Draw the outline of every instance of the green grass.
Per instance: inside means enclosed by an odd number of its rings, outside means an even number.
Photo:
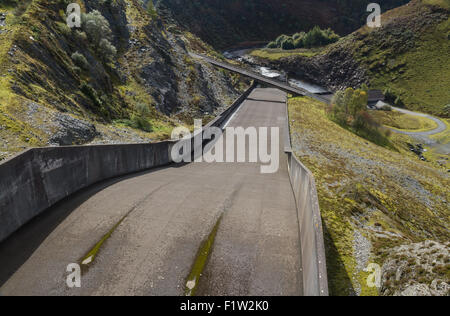
[[[431,239],[446,241],[450,238],[448,231],[450,214],[447,203],[450,198],[450,180],[448,174],[429,163],[422,162],[403,145],[405,141],[404,135],[392,135],[391,141],[397,150],[391,150],[372,143],[341,127],[329,119],[326,113],[326,105],[305,97],[289,99],[289,116],[294,152],[305,165],[313,172],[316,181],[325,234],[329,283],[331,295],[346,295],[353,294],[354,289],[360,289],[362,295],[378,295],[376,289],[368,287],[366,283],[367,273],[358,269],[356,259],[353,252],[355,230],[359,230],[372,244],[369,262],[382,264],[389,255],[391,249],[397,245]]]
[[[265,48],[263,49],[258,49],[251,52],[250,55],[256,57],[270,60],[275,61],[288,57],[297,56],[312,57],[318,55],[324,48],[308,49],[297,49],[288,51],[280,49],[271,49]]]
[[[431,5],[439,6],[446,9],[450,9],[450,1],[446,0],[423,0],[424,3]]]
[[[437,123],[430,119],[423,117],[415,116],[394,111],[371,111],[370,113],[372,117],[374,117],[376,121],[385,126],[394,128],[399,130],[419,132],[432,130],[438,127]]]
[[[417,8],[403,7],[390,11],[383,16],[384,24],[409,22],[413,26],[407,26],[400,34],[394,35],[388,33],[382,34],[380,30],[371,31],[366,28],[361,29],[359,34],[367,34],[366,39],[357,41],[348,40],[346,43],[354,49],[356,59],[367,69],[371,82],[371,87],[383,90],[389,89],[407,108],[442,116],[449,115],[444,112],[444,106],[450,101],[450,43],[449,39],[450,33],[450,18],[439,23],[433,23],[433,17],[426,6],[416,4]],[[448,1],[427,1],[428,4],[432,2],[448,8]],[[419,26],[424,22],[431,22],[430,26]],[[419,11],[427,14],[419,15]],[[403,22],[397,22],[401,17]],[[400,28],[396,25],[391,27]],[[409,30],[408,27],[416,29]]]

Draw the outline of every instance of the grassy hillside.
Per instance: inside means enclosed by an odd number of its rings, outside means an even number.
[[[268,50],[254,52],[253,56],[262,57],[275,66],[303,76],[334,89],[366,83],[372,88],[385,91],[390,102],[400,106],[445,117],[450,117],[449,108],[445,106],[450,104],[450,37],[449,1],[445,0],[413,0],[407,5],[386,12],[382,17],[382,27],[373,29],[364,27],[322,50],[318,55],[314,50],[311,55],[304,49],[301,54]]]
[[[187,55],[189,50],[212,52],[211,48],[193,35],[184,31],[152,12],[148,12],[140,0],[96,1],[92,0],[78,1],[84,13],[92,13],[97,10],[100,16],[95,23],[105,23],[109,26],[101,30],[88,31],[86,21],[80,29],[70,29],[66,23],[66,8],[70,1],[29,0],[25,1],[1,1],[0,13],[6,15],[5,22],[0,27],[0,159],[31,146],[84,144],[89,143],[146,142],[167,138],[174,126],[181,124],[190,124],[193,118],[209,118],[232,101],[243,87],[237,77],[215,69],[208,64],[194,60]]]
[[[281,34],[290,34],[310,29],[316,25],[323,27],[331,27],[341,34],[347,34],[355,30],[365,23],[367,4],[371,2],[367,0],[248,0],[202,0],[196,1],[160,0],[159,3],[168,8],[176,20],[201,38],[217,48],[226,48],[242,42],[268,42]],[[383,10],[387,10],[408,2],[408,0],[386,0],[382,2]]]
[[[403,144],[406,136],[393,134],[391,140],[395,147],[391,150],[376,145],[342,128],[330,120],[326,114],[326,105],[307,98],[290,99],[289,108],[293,146],[295,153],[313,173],[316,179],[325,234],[329,282],[332,295],[374,295],[399,293],[412,285],[423,284],[429,288],[434,280],[450,282],[449,267],[449,247],[445,246],[450,239],[449,228],[450,211],[447,204],[450,199],[450,177],[445,169],[438,169],[427,163],[419,161]],[[369,274],[363,270],[371,263],[376,263],[382,266],[393,259],[397,267],[409,266],[397,281],[391,278],[391,272],[383,274],[383,285],[380,290],[368,287],[366,280]],[[428,253],[397,256],[397,246],[419,243],[431,239],[434,244],[443,243],[445,256],[439,255],[433,266],[427,266]]]
[[[405,106],[411,109],[448,117],[450,113],[444,110],[444,106],[450,103],[450,33],[449,2],[445,0],[436,0],[432,1],[414,1],[409,5],[390,11],[383,16],[383,28],[378,31],[371,30],[366,27],[354,34],[356,41],[353,48],[355,57],[362,66],[366,69],[371,85],[375,88],[386,90],[391,94],[391,101],[397,101],[397,105]]]

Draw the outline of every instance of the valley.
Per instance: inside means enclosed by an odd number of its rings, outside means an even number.
[[[382,2],[382,28],[366,27],[367,0],[226,0],[76,0],[82,11],[80,28],[67,26],[69,0],[0,0],[0,262],[0,295],[112,295],[245,296],[249,295],[416,296],[450,296],[450,5],[448,0],[387,0]],[[221,153],[211,145],[228,141],[244,156],[244,161],[223,158],[211,163],[193,159],[199,146],[204,154]],[[83,287],[69,289],[65,280],[66,265],[74,262],[81,266]],[[278,169],[264,175],[262,156],[273,158],[268,151],[277,156]],[[245,141],[234,143],[234,135],[211,136],[229,127],[243,131]],[[184,310],[216,310],[215,305],[187,302]],[[277,134],[253,137],[252,129],[276,128]],[[199,144],[195,143],[195,120],[203,120]],[[173,139],[177,127],[194,138]],[[272,145],[264,152],[261,139]],[[257,158],[252,160],[250,150],[257,148]],[[175,154],[191,158],[180,163]]]

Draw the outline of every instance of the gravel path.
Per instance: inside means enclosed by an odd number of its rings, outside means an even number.
[[[428,136],[437,134],[445,131],[447,128],[446,124],[441,120],[437,118],[427,114],[416,112],[411,111],[404,109],[395,107],[391,107],[395,110],[402,113],[410,115],[422,117],[430,119],[437,123],[438,127],[435,129],[429,131],[417,132],[408,132],[395,129],[391,129],[395,132],[407,135],[416,136]]]

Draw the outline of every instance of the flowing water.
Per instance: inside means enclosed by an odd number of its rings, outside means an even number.
[[[281,81],[286,81],[286,74],[278,70],[276,70],[266,67],[256,65],[252,57],[248,55],[249,49],[240,49],[242,50],[231,51],[227,51],[222,54],[227,58],[232,59],[242,62],[246,62],[252,64],[254,71],[261,74],[266,77],[273,79],[277,79]],[[328,92],[328,90],[320,86],[303,79],[304,78],[289,78],[289,84],[294,87],[301,88],[311,93],[318,93],[322,94]]]

